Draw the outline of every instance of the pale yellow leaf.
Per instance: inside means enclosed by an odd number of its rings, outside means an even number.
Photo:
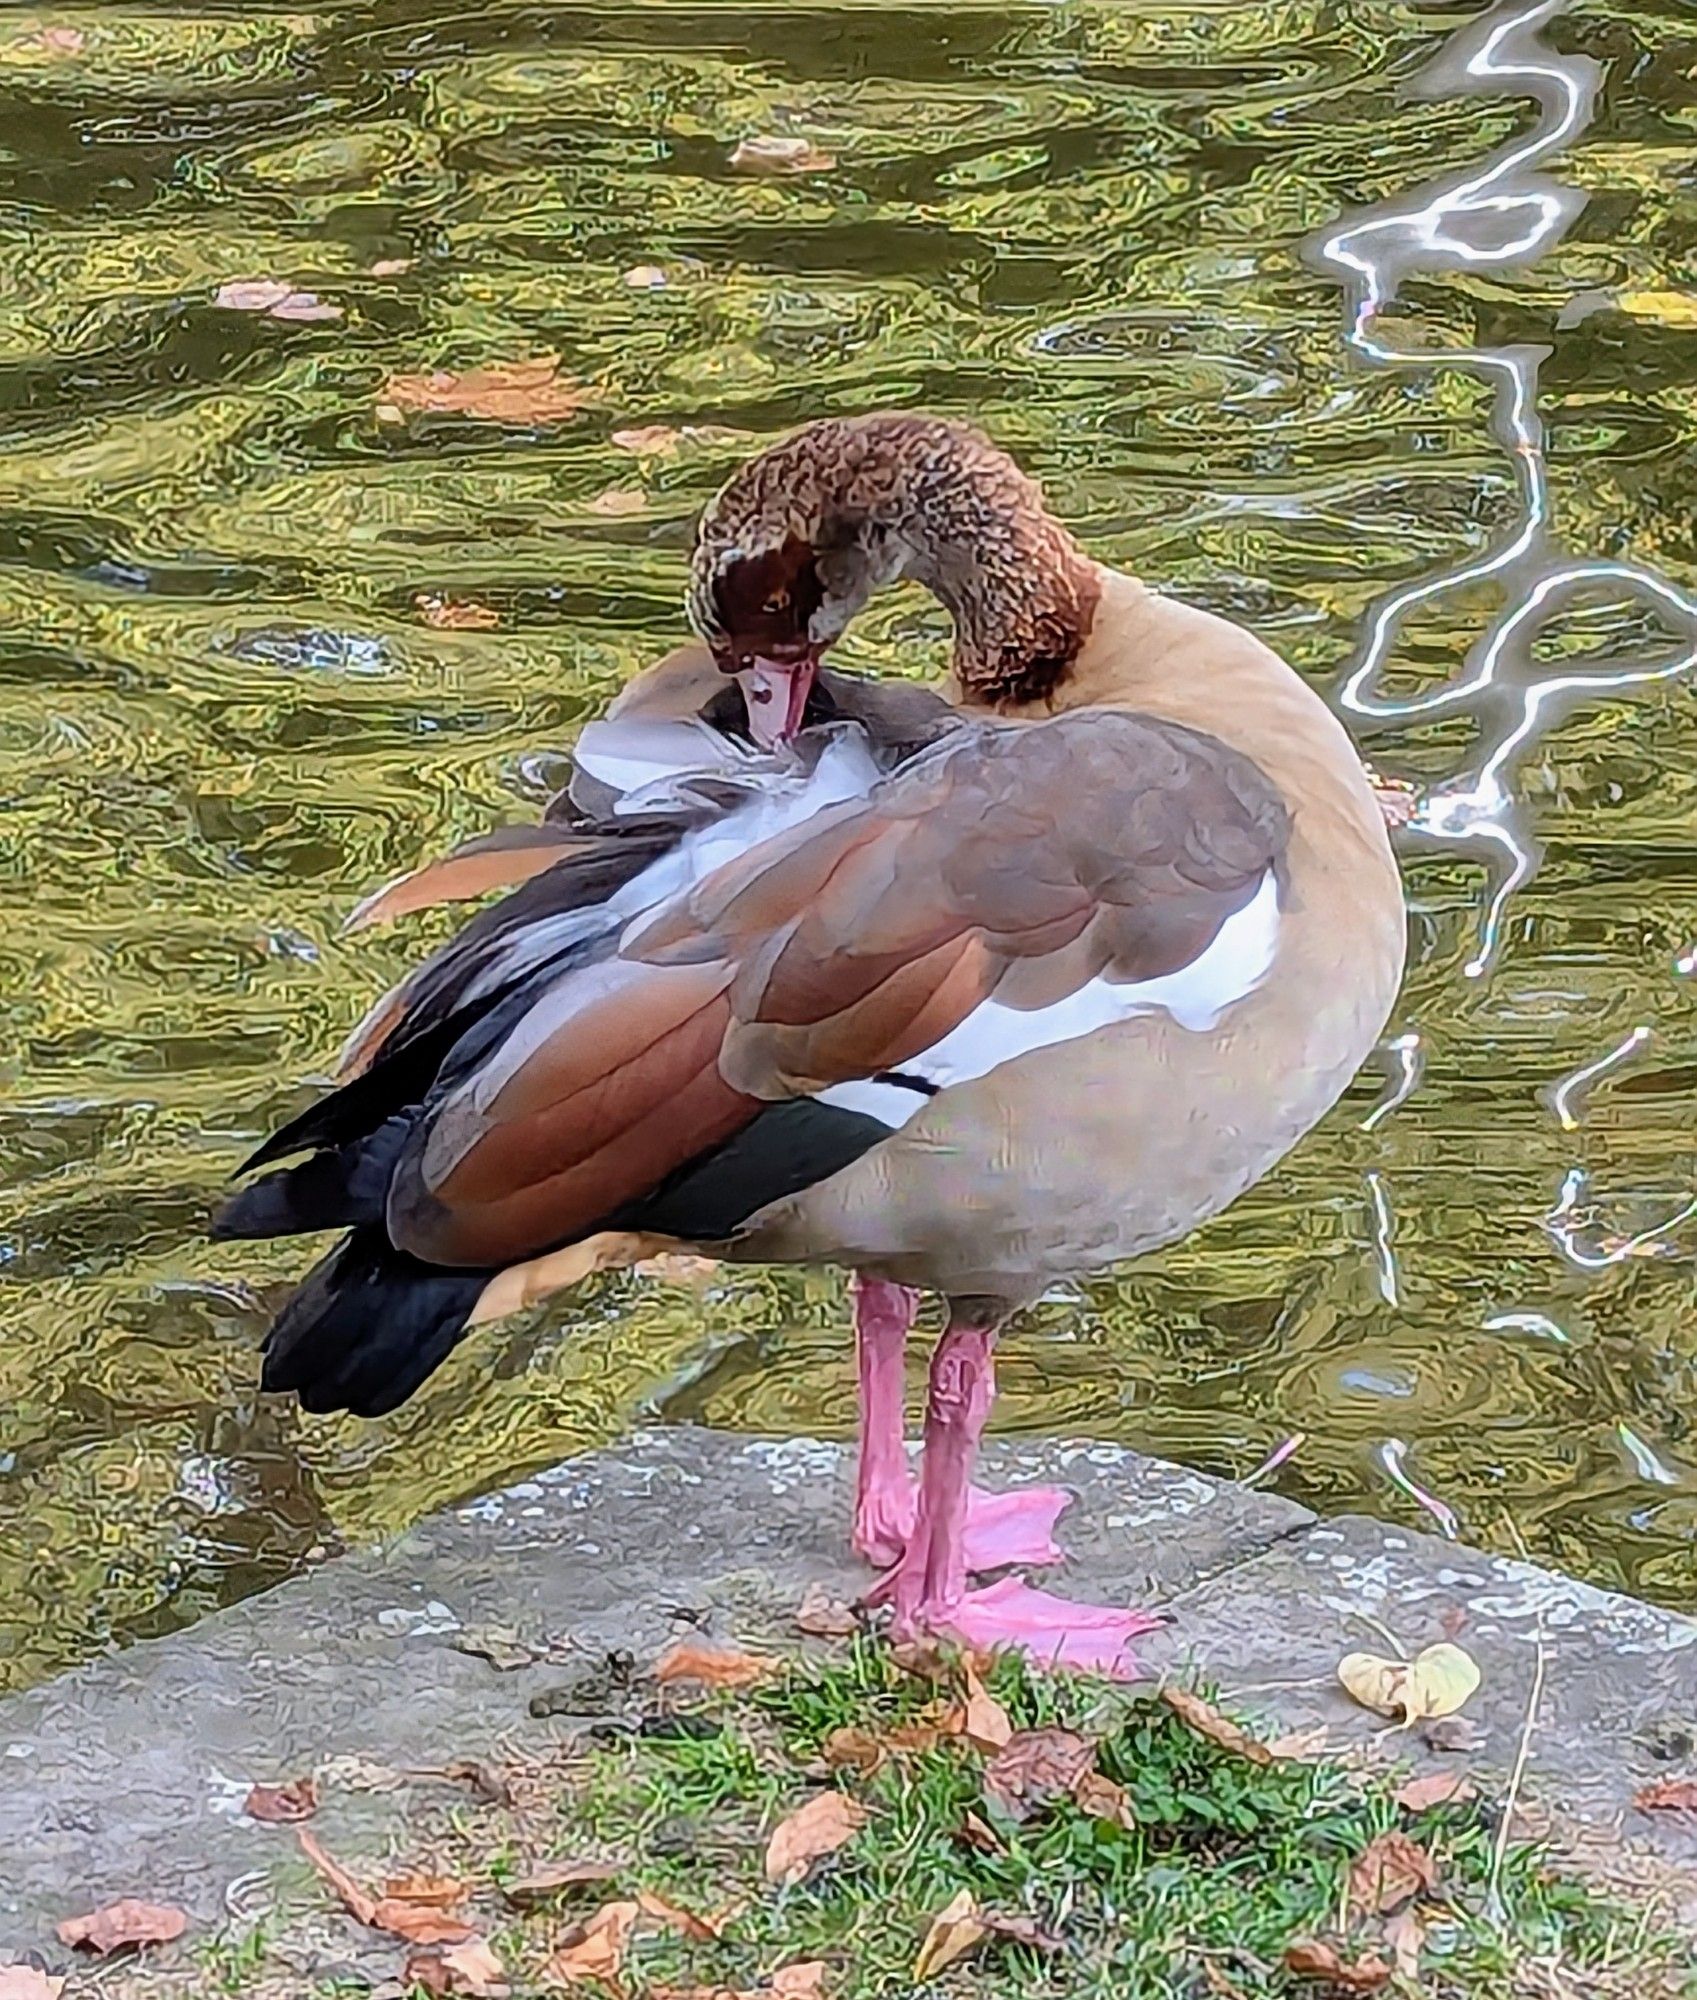
[[[915,1984],[922,1984],[973,1949],[988,1932],[979,1914],[977,1904],[970,1891],[962,1889],[933,1920],[914,1965],[912,1977]]]
[[[1617,295],[1616,302],[1621,310],[1635,317],[1654,320],[1661,324],[1682,329],[1697,329],[1697,293],[1658,289],[1625,290]]]

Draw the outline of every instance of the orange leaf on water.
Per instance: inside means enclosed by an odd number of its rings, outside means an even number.
[[[731,154],[729,163],[734,169],[757,174],[784,176],[827,171],[836,165],[835,158],[804,138],[784,135],[758,135],[742,139]]]
[[[413,599],[414,607],[424,624],[434,629],[449,630],[485,630],[497,628],[501,622],[500,614],[495,608],[474,599],[457,599],[434,593],[417,593]]]
[[[186,1931],[188,1919],[184,1912],[173,1906],[158,1905],[127,1897],[78,1917],[66,1919],[57,1925],[57,1933],[63,1944],[104,1955],[128,1948],[172,1941]]]
[[[867,1822],[867,1809],[838,1791],[822,1791],[780,1822],[769,1839],[764,1868],[768,1880],[789,1886],[802,1880],[816,1861],[839,1850]]]
[[[344,316],[342,307],[322,299],[315,293],[292,286],[286,280],[230,281],[220,286],[214,298],[214,304],[221,309],[251,313],[284,321],[305,322],[340,320]]]
[[[461,371],[442,370],[390,376],[377,396],[378,414],[393,420],[406,413],[462,415],[493,422],[521,425],[556,423],[577,413],[591,401],[591,392],[559,375],[560,357],[551,353],[522,360],[494,363]]]

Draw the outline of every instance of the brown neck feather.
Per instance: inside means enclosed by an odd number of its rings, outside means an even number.
[[[1009,456],[967,426],[919,415],[885,413],[812,423],[744,468],[716,504],[719,521],[728,524],[752,506],[769,519],[777,510],[820,550],[823,564],[864,557],[880,580],[909,575],[933,591],[951,613],[955,627],[954,676],[965,702],[1005,710],[1046,705],[1054,699],[1089,635],[1100,594],[1100,573],[1045,505],[1041,489]]]

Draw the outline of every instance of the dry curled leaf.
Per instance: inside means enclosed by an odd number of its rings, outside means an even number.
[[[1325,1759],[1330,1753],[1329,1729],[1323,1724],[1274,1738],[1265,1745],[1274,1762],[1291,1761],[1303,1762]]]
[[[780,1662],[772,1657],[729,1648],[712,1647],[693,1640],[684,1640],[669,1648],[653,1666],[653,1679],[663,1684],[689,1680],[709,1687],[732,1688],[751,1686],[770,1678],[779,1668]]]
[[[1012,1738],[1013,1728],[1006,1711],[988,1692],[970,1663],[963,1670],[963,1696],[955,1716],[956,1732],[973,1748],[992,1756],[1000,1752]]]
[[[457,1759],[442,1767],[437,1775],[448,1781],[466,1784],[476,1797],[484,1803],[511,1808],[514,1803],[513,1792],[500,1768],[472,1759]]]
[[[252,313],[283,321],[308,322],[340,320],[343,316],[342,307],[322,299],[314,293],[296,288],[282,280],[231,281],[220,286],[213,303],[222,309]]]
[[[502,1895],[517,1908],[526,1909],[568,1897],[588,1888],[599,1888],[616,1879],[618,1870],[606,1862],[579,1860],[544,1865],[501,1884]]]
[[[177,1908],[126,1897],[80,1917],[68,1918],[57,1925],[57,1934],[64,1945],[106,1955],[123,1949],[173,1941],[185,1931],[188,1920],[185,1913]]]
[[[22,45],[59,59],[74,57],[83,53],[87,45],[87,37],[79,28],[66,24],[47,24],[39,28],[34,35],[25,38]]]
[[[828,1790],[819,1793],[779,1823],[770,1837],[764,1863],[767,1880],[789,1886],[802,1880],[816,1861],[839,1850],[867,1822],[867,1809],[838,1791]]]
[[[785,2000],[823,2000],[826,1962],[821,1960],[799,1962],[780,1968],[773,1973],[770,1982],[770,1991]]]
[[[299,1829],[297,1835],[301,1849],[315,1870],[357,1920],[368,1925],[372,1923],[376,1908],[376,1899],[370,1896],[350,1873],[328,1853],[314,1835],[304,1829]]]
[[[413,598],[414,608],[423,623],[436,630],[485,630],[497,628],[501,622],[500,613],[493,607],[473,599],[457,599],[434,593],[419,593]],[[494,1627],[455,1634],[454,1649],[486,1658],[502,1672],[533,1663],[541,1655],[508,1628]]]
[[[884,1763],[889,1745],[862,1728],[846,1725],[832,1731],[822,1744],[822,1757],[827,1767],[833,1770],[844,1769],[852,1770],[863,1776],[870,1776]]]
[[[1462,1803],[1478,1798],[1477,1788],[1465,1773],[1440,1771],[1411,1778],[1399,1786],[1392,1795],[1395,1803],[1410,1812],[1423,1812],[1443,1804]]]
[[[385,1931],[416,1945],[464,1943],[474,1935],[470,1926],[429,1904],[392,1894],[375,1899],[305,1828],[296,1829],[302,1851],[325,1882],[359,1923]]]
[[[969,1810],[965,1814],[955,1836],[964,1844],[981,1853],[994,1855],[1006,1852],[1006,1843],[982,1817]]]
[[[709,1942],[721,1937],[734,1911],[728,1910],[706,1917],[672,1903],[651,1891],[639,1890],[636,1896],[642,1914],[694,1941]]]
[[[295,1824],[312,1817],[319,1805],[318,1789],[314,1779],[309,1776],[291,1780],[280,1786],[254,1784],[245,1799],[243,1809],[247,1816],[267,1824]]]
[[[1443,1753],[1466,1753],[1483,1747],[1486,1733],[1470,1718],[1458,1715],[1427,1719],[1420,1731],[1421,1739],[1433,1751]]]
[[[476,1937],[444,1949],[438,1954],[413,1953],[406,1962],[402,1978],[434,1996],[466,1996],[466,2000],[498,2000],[510,1991],[502,1962],[482,1937]]]
[[[568,1934],[543,1967],[543,1978],[549,1982],[572,1985],[593,1981],[615,1987],[642,1908],[635,1900],[608,1903]]]
[[[1480,1670],[1469,1654],[1453,1643],[1441,1642],[1427,1647],[1411,1661],[1395,1661],[1364,1652],[1347,1654],[1337,1667],[1338,1680],[1359,1704],[1409,1725],[1430,1717],[1444,1717],[1459,1710],[1480,1684]]]
[[[972,1950],[987,1933],[987,1927],[981,1919],[976,1902],[970,1891],[962,1889],[932,1921],[915,1962],[911,1977],[916,1984],[922,1984]]]
[[[736,170],[767,175],[796,175],[827,171],[836,165],[835,158],[804,138],[784,135],[757,135],[742,139],[731,154],[729,164]]]
[[[850,1605],[830,1594],[822,1585],[815,1583],[808,1587],[794,1616],[794,1623],[798,1631],[809,1636],[832,1638],[852,1637],[860,1628],[860,1621]]]
[[[1393,1829],[1377,1836],[1351,1866],[1348,1881],[1348,1899],[1354,1907],[1376,1914],[1394,1910],[1417,1895],[1431,1892],[1437,1884],[1437,1868],[1431,1856],[1405,1834]]]
[[[1413,1984],[1418,1981],[1421,1953],[1425,1940],[1425,1922],[1413,1907],[1401,1910],[1388,1919],[1384,1928],[1385,1941],[1393,1951],[1397,1976]]]
[[[32,1966],[17,1964],[0,1965],[0,2000],[59,2000],[66,1983],[65,1978],[48,1974]]]
[[[1094,1764],[1096,1747],[1084,1737],[1058,1726],[1015,1732],[985,1768],[984,1783],[986,1796],[1006,1817],[1021,1821],[1047,1802],[1072,1793]]]
[[[1190,1729],[1231,1753],[1259,1766],[1273,1762],[1273,1750],[1251,1735],[1214,1705],[1192,1692],[1173,1686],[1163,1686],[1158,1696]]]
[[[1642,1811],[1662,1811],[1697,1814],[1697,1777],[1660,1779],[1641,1788],[1635,1795],[1635,1805]]]
[[[1288,1945],[1284,1957],[1285,1968],[1299,1976],[1328,1981],[1331,1985],[1348,1993],[1373,1993],[1387,1984],[1392,1975],[1392,1968],[1377,1952],[1367,1951],[1347,1961],[1333,1945],[1321,1941],[1301,1940]]]
[[[591,399],[589,391],[559,375],[559,356],[547,354],[523,360],[496,363],[463,371],[442,370],[389,376],[377,398],[378,417],[393,421],[408,413],[461,415],[493,422],[521,425],[555,423],[578,413]]]
[[[385,1900],[396,1900],[439,1909],[451,1908],[464,1901],[469,1893],[468,1885],[454,1878],[420,1875],[409,1875],[390,1879],[385,1885]]]
[[[1072,1788],[1072,1795],[1080,1810],[1092,1817],[1130,1828],[1136,1824],[1126,1791],[1122,1786],[1092,1769],[1082,1773]]]

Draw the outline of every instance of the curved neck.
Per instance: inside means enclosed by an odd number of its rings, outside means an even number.
[[[1091,629],[1101,589],[1100,572],[1046,507],[1041,490],[1006,453],[963,424],[905,413],[887,413],[811,424],[746,468],[768,496],[781,492],[798,531],[817,548],[821,574],[846,619],[882,583],[909,576],[933,592],[950,612],[955,630],[953,672],[964,702],[1007,710],[1048,704],[1066,678]]]

